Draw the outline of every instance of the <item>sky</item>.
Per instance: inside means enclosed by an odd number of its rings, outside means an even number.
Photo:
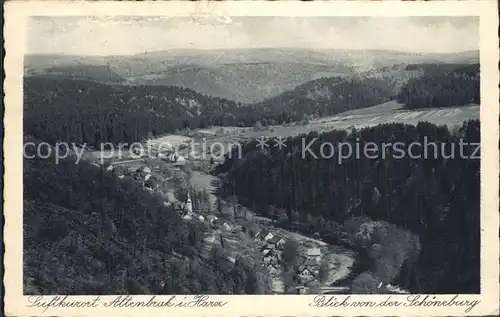
[[[474,17],[232,17],[200,17],[194,18],[138,17],[111,17],[107,18],[85,17],[34,17],[29,20],[27,34],[27,53],[32,54],[119,55],[125,55],[172,49],[220,49],[243,48],[294,47],[313,49],[385,49],[416,52],[442,53],[477,50],[479,46],[479,19]]]

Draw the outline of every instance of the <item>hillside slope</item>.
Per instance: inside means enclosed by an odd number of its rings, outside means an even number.
[[[328,116],[345,111],[372,106],[391,100],[395,93],[389,85],[387,81],[374,78],[364,78],[354,77],[350,78],[332,77],[330,78],[321,78],[311,81],[299,86],[293,90],[254,105],[255,108],[264,110],[277,117],[282,116],[287,117],[289,121],[293,121],[302,120],[309,117],[315,118]],[[285,120],[278,120],[278,122]]]
[[[140,141],[150,133],[160,134],[186,128],[201,128],[211,125],[237,125],[236,117],[243,118],[237,103],[223,99],[209,97],[185,88],[156,86],[127,86],[121,85],[113,86],[89,81],[66,79],[59,77],[36,76],[24,79],[24,134],[29,134],[51,143],[61,140],[96,145],[102,142],[125,142],[129,143]]]
[[[202,223],[184,223],[170,207],[165,207],[160,199],[131,181],[121,180],[97,167],[81,162],[77,165],[73,159],[65,159],[58,165],[54,164],[54,157],[46,159],[24,159],[24,212],[23,217],[24,239],[24,294],[65,294],[69,295],[118,294],[230,294],[242,288],[248,293],[265,293],[266,289],[259,286],[260,274],[255,267],[237,261],[235,265],[227,261],[223,253],[212,252],[212,258],[201,257],[205,227]],[[245,278],[240,274],[243,269]],[[29,138],[24,141],[35,141]]]
[[[413,109],[418,108],[457,106],[473,103],[480,104],[480,73],[479,64],[472,65],[451,65],[451,67],[444,67],[441,65],[427,65],[423,66],[417,65],[413,67],[424,70],[424,76],[417,78],[410,79],[402,88],[397,97],[398,101],[405,104],[407,108]]]
[[[94,65],[81,65],[77,67],[75,66],[57,66],[46,69],[47,76],[61,77],[66,78],[88,80],[93,80],[98,82],[113,83],[125,83],[125,78],[124,78],[112,70],[108,66]]]

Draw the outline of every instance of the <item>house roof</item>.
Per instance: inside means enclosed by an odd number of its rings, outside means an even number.
[[[267,245],[263,245],[260,249],[261,253],[262,252],[265,250],[270,250],[270,249]]]
[[[298,272],[299,274],[307,270],[308,271],[312,274],[310,275],[315,275],[315,274],[314,270],[307,266],[300,266]]]
[[[276,235],[274,236],[270,239],[269,238],[268,243],[274,244],[279,242],[281,240],[285,241],[284,240],[284,238],[280,236]]]
[[[264,237],[268,235],[269,232],[270,234],[270,231],[263,229],[264,230],[260,230],[254,237],[255,238]]]
[[[269,249],[265,249],[261,251],[262,255],[265,257],[269,255],[270,252],[271,254],[271,250]]]
[[[318,248],[309,248],[306,253],[307,256],[320,256],[321,254],[321,250]]]
[[[145,166],[143,166],[139,167],[136,171],[137,172],[141,172],[150,174],[151,173],[151,169],[149,167]]]
[[[266,265],[264,266],[267,268],[272,267],[276,269],[278,269],[277,265],[274,263],[270,262]]]

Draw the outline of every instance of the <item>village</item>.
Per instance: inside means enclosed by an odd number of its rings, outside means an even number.
[[[272,282],[271,289],[274,294],[289,294],[348,293],[350,288],[343,286],[333,286],[335,282],[348,277],[355,260],[355,254],[351,251],[338,246],[333,246],[321,241],[320,237],[308,237],[301,234],[276,227],[273,220],[259,216],[247,208],[231,201],[224,201],[214,194],[216,178],[206,172],[217,162],[193,159],[190,155],[192,151],[189,137],[174,135],[155,142],[148,140],[147,145],[155,151],[134,154],[142,154],[142,158],[110,158],[105,161],[97,159],[98,151],[86,156],[94,165],[99,166],[107,173],[113,173],[117,178],[133,180],[146,190],[162,197],[165,206],[171,206],[184,221],[201,223],[206,227],[205,240],[207,258],[212,248],[221,248],[226,256],[227,261],[234,264],[239,257],[258,265],[267,272]],[[181,141],[185,146],[178,146]]]

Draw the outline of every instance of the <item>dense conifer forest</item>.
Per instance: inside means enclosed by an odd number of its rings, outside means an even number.
[[[58,141],[86,143],[91,146],[106,142],[116,143],[123,142],[131,143],[140,141],[151,133],[155,135],[187,128],[203,128],[213,125],[237,125],[236,115],[240,110],[236,103],[228,100],[212,98],[181,87],[110,85],[88,81],[56,77],[39,76],[24,78],[24,133],[53,144]],[[238,117],[245,118],[243,109]],[[243,122],[243,124],[250,124],[253,122]]]
[[[209,97],[185,88],[160,86],[145,86],[109,85],[95,82],[51,76],[35,76],[24,79],[24,125],[25,133],[54,144],[59,141],[86,143],[92,147],[104,142],[124,142],[131,143],[140,141],[151,133],[155,135],[174,132],[181,129],[206,128],[212,126],[251,126],[258,122],[264,125],[278,124],[339,113],[346,110],[372,106],[388,100],[395,94],[386,85],[384,81],[372,79],[363,79],[322,78],[303,85],[294,90],[259,104],[251,105],[244,105],[225,99]]]
[[[277,122],[299,121],[310,117],[315,118],[329,116],[345,111],[361,108],[373,106],[387,101],[393,99],[395,92],[387,80],[383,80],[372,78],[359,78],[332,77],[328,78],[320,78],[306,83],[289,92],[284,93],[255,105],[256,108],[264,110],[267,114],[264,118],[267,117]]]
[[[394,269],[389,275],[411,291],[421,293],[474,293],[479,291],[480,214],[479,209],[480,160],[466,158],[476,151],[476,146],[464,146],[462,158],[459,148],[460,138],[465,143],[478,143],[480,138],[479,120],[465,122],[458,131],[451,131],[446,127],[423,122],[415,126],[400,124],[382,125],[348,133],[344,131],[333,131],[319,135],[315,133],[288,139],[283,151],[272,147],[261,152],[254,141],[244,147],[242,160],[234,152],[217,171],[225,179],[222,194],[228,196],[237,196],[241,202],[287,225],[311,234],[317,232],[333,243],[346,238],[341,234],[349,231],[353,221],[358,222],[382,221],[395,226],[385,225],[385,234],[377,233],[377,244],[382,245],[397,241],[385,256],[373,258],[372,270],[379,266]],[[337,151],[332,158],[321,158],[321,144],[330,143],[336,145],[343,142],[349,142],[354,150],[357,142],[362,150],[369,141],[379,145],[374,157],[366,157],[362,153],[357,160],[354,154],[340,162],[337,158]],[[427,159],[410,157],[406,149],[412,141],[424,143],[424,137],[428,138],[428,143],[435,142],[438,149],[438,155],[434,157],[434,147],[430,146]],[[391,147],[382,152],[382,143],[402,142],[405,155]],[[410,232],[419,239],[421,250],[413,237],[399,238],[405,236],[400,230]],[[317,137],[311,148],[313,155],[302,149]],[[449,157],[452,146],[456,146],[454,157]],[[416,151],[423,155],[423,147]],[[445,144],[443,153],[440,144]]]
[[[444,73],[438,73],[428,70],[430,66],[424,67],[426,71],[422,77],[412,78],[403,86],[397,97],[398,101],[406,105],[406,107],[411,109],[452,106],[463,105],[472,103],[476,104],[480,104],[480,95],[479,64],[475,64],[454,69]]]

